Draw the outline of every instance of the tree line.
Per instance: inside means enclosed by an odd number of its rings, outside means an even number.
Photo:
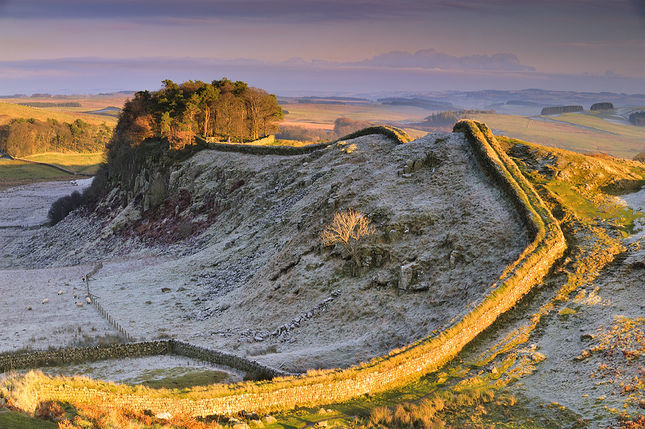
[[[71,123],[61,122],[54,119],[42,120],[18,118],[12,120],[7,124],[0,126],[0,150],[14,157],[21,157],[44,152],[98,152],[104,150],[112,135],[112,129],[106,125],[93,125],[78,119]]]
[[[446,111],[433,114],[426,117],[423,122],[416,124],[416,126],[431,127],[440,127],[451,126],[460,120],[478,114],[486,114],[495,113],[495,110],[458,110],[456,111]]]

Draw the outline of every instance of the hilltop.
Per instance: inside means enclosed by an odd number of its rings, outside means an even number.
[[[496,294],[489,292],[522,267],[535,249],[551,252],[550,245],[532,246],[540,234],[485,162],[492,154],[482,155],[463,128],[453,133],[434,133],[406,144],[377,134],[350,136],[336,143],[298,153],[277,148],[271,155],[244,145],[214,147],[187,153],[169,163],[147,162],[126,181],[117,182],[93,207],[77,209],[55,226],[44,230],[17,230],[1,247],[12,270],[1,271],[7,282],[29,290],[43,275],[56,279],[51,287],[39,286],[36,300],[63,284],[78,284],[78,275],[95,267],[90,286],[104,309],[132,335],[143,340],[171,338],[225,350],[283,371],[299,373],[320,368],[347,368],[348,377],[357,377],[374,367],[409,363],[402,357],[444,332]],[[639,189],[645,179],[644,164],[605,156],[588,156],[507,138],[495,139],[484,126],[476,125],[525,192],[538,192],[529,199],[552,232],[562,228],[567,250],[533,291],[443,369],[397,391],[335,407],[332,413],[344,421],[378,405],[400,405],[402,392],[415,397],[465,389],[496,389],[516,396],[517,421],[549,421],[537,405],[557,395],[563,421],[591,418],[607,424],[618,418],[608,410],[615,408],[637,412],[639,395],[612,395],[612,385],[597,385],[588,378],[601,365],[621,369],[623,375],[611,375],[616,383],[631,383],[639,361],[612,356],[606,351],[615,342],[612,329],[630,333],[635,342],[619,346],[628,353],[638,353],[640,301],[634,288],[643,272],[640,215],[612,195]],[[350,209],[361,212],[376,231],[358,242],[359,266],[343,246],[325,247],[319,235],[335,214]],[[274,381],[287,390],[309,379],[340,383],[345,373],[321,371],[299,379]],[[476,399],[488,414],[474,412],[480,418],[499,422],[503,413],[490,400]],[[249,385],[230,391],[210,386],[214,396],[266,389],[273,385]],[[453,423],[470,413],[467,405],[439,413]],[[109,332],[99,315],[85,312],[97,332]],[[52,304],[73,312],[73,303],[52,296]],[[72,344],[75,337],[70,333],[57,337],[59,345]],[[56,326],[43,323],[38,326],[42,335],[56,332]],[[388,356],[369,365],[351,366],[391,352]],[[17,322],[15,336],[30,325],[27,319]],[[580,386],[576,391],[562,387],[572,379]],[[6,347],[19,347],[9,340],[15,333],[7,332]],[[32,294],[11,305],[26,306]],[[602,395],[606,405],[593,402]],[[201,389],[186,394],[199,397]],[[556,392],[550,384],[561,383]]]

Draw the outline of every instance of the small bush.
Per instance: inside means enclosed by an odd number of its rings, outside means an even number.
[[[345,248],[351,255],[359,271],[361,265],[356,245],[357,241],[363,237],[370,235],[374,233],[374,228],[370,225],[370,221],[362,214],[351,209],[345,212],[339,212],[335,214],[331,224],[326,227],[320,235],[323,245],[328,246],[339,244]]]
[[[60,198],[53,203],[48,212],[48,218],[50,225],[55,225],[67,216],[72,211],[81,206],[83,199],[81,195],[78,191],[75,191],[70,195]]]
[[[51,401],[43,401],[38,403],[34,415],[36,417],[56,422],[61,420],[64,416],[65,412],[61,405],[57,402]]]

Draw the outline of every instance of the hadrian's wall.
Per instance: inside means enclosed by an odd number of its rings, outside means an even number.
[[[469,313],[439,334],[427,337],[388,355],[344,370],[326,370],[300,376],[282,377],[263,382],[250,382],[233,385],[215,385],[204,388],[195,388],[178,396],[176,392],[159,390],[140,391],[133,387],[122,386],[116,391],[101,381],[74,381],[58,379],[28,381],[19,388],[28,388],[39,395],[40,400],[54,400],[74,402],[105,403],[114,406],[126,405],[140,410],[147,409],[156,413],[168,411],[174,413],[182,412],[197,416],[202,415],[232,413],[242,410],[264,412],[293,408],[297,406],[314,406],[347,400],[364,394],[387,390],[407,383],[439,368],[459,353],[463,347],[489,326],[502,314],[510,309],[546,275],[554,262],[561,257],[566,247],[564,238],[557,222],[532,186],[509,157],[504,152],[488,128],[483,124],[471,121],[459,121],[453,131],[464,133],[477,155],[481,165],[506,191],[515,204],[533,236],[532,242]]]
[[[266,143],[259,143],[262,139],[254,141],[250,143],[239,144],[223,143],[211,143],[201,137],[196,137],[198,142],[209,149],[225,152],[233,152],[257,155],[279,155],[286,156],[306,154],[323,149],[338,141],[351,139],[366,135],[381,134],[391,139],[398,144],[410,142],[411,138],[404,131],[394,127],[388,126],[375,126],[363,129],[347,135],[331,143],[319,143],[296,147],[292,146],[266,146]]]

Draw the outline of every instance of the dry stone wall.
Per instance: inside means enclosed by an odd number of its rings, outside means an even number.
[[[0,373],[6,373],[13,370],[37,368],[103,360],[163,355],[169,354],[183,356],[215,364],[227,366],[246,372],[251,379],[265,380],[280,376],[285,376],[290,374],[262,365],[254,361],[175,340],[162,340],[158,341],[137,342],[122,344],[103,345],[91,347],[73,347],[51,350],[4,353],[0,354]]]
[[[100,381],[84,382],[78,386],[63,379],[52,379],[45,382],[36,381],[27,387],[38,393],[41,400],[54,400],[74,402],[106,403],[115,406],[126,404],[131,407],[159,412],[184,413],[199,416],[247,411],[266,412],[287,409],[297,406],[314,406],[347,400],[364,394],[387,390],[407,383],[439,368],[459,353],[463,347],[489,326],[502,314],[511,308],[546,275],[555,261],[561,257],[566,247],[564,238],[557,222],[532,186],[509,157],[504,152],[488,128],[483,124],[471,121],[460,121],[455,127],[454,132],[463,132],[477,154],[481,165],[506,191],[513,200],[533,236],[532,242],[469,313],[439,334],[427,337],[388,355],[344,370],[328,370],[300,376],[281,377],[265,382],[250,382],[224,386],[218,385],[194,389],[188,392],[156,391],[142,392],[133,387],[123,386],[116,392]]]

